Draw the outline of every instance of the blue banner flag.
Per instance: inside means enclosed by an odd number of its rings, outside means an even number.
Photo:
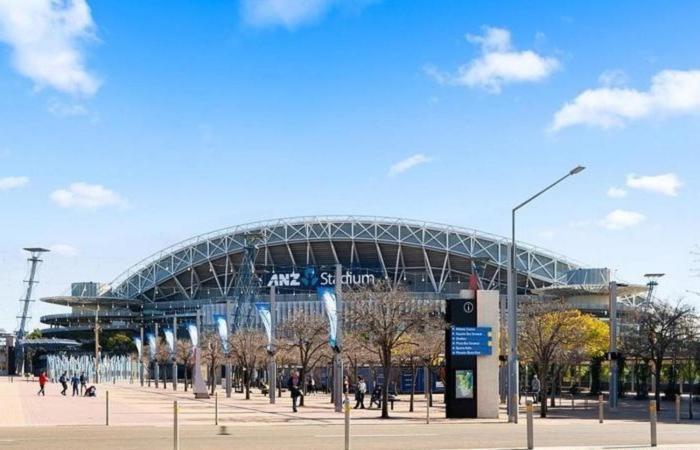
[[[266,332],[268,339],[268,345],[267,347],[269,351],[272,344],[272,329],[270,305],[267,303],[255,303],[255,306],[258,312]]]
[[[228,353],[228,327],[225,315],[217,315],[219,314],[213,316],[215,322],[222,342],[222,346],[224,351],[224,353]]]
[[[167,328],[163,330],[164,335],[167,343],[170,348],[171,352],[175,352],[174,335],[172,330],[168,328]]]
[[[329,345],[334,348],[336,347],[337,327],[337,301],[334,287],[323,286],[317,288],[317,297],[323,302],[325,311],[329,322]]]
[[[191,342],[193,347],[197,347],[198,345],[198,332],[196,324],[192,323],[191,323],[187,325],[187,330],[189,334]]]
[[[156,340],[154,334],[148,332],[147,337],[149,347],[150,359],[154,359],[156,354]]]
[[[136,347],[139,360],[140,360],[142,352],[142,342],[140,338],[141,337],[134,337],[133,340]]]

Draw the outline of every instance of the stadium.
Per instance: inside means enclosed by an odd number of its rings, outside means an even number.
[[[316,286],[334,283],[337,264],[342,266],[341,283],[352,285],[372,283],[382,279],[401,284],[415,296],[416,301],[435,301],[457,297],[472,275],[476,275],[480,289],[495,289],[505,295],[510,241],[503,237],[454,226],[393,218],[353,216],[316,216],[279,219],[236,226],[193,237],[157,252],[124,271],[110,283],[73,282],[70,295],[42,298],[44,302],[68,306],[71,312],[42,316],[44,337],[91,339],[96,319],[102,331],[138,332],[142,327],[149,328],[158,323],[171,323],[174,316],[180,324],[192,321],[200,313],[205,327],[213,325],[213,316],[228,310],[239,316],[245,314],[239,300],[246,296],[265,302],[273,285],[276,290],[276,320],[282,321],[294,311],[322,313],[322,306],[316,296]],[[518,243],[516,251],[517,292],[519,296],[535,296],[567,299],[580,309],[602,316],[607,314],[609,270],[587,268],[555,253]],[[633,307],[645,290],[644,286],[621,284],[617,291],[623,307]],[[238,319],[258,323],[255,314]]]

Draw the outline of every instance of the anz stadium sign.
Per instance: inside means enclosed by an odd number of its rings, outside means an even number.
[[[267,287],[293,287],[303,289],[315,289],[320,286],[333,286],[336,282],[335,272],[323,270],[318,272],[315,267],[306,267],[300,272],[294,270],[287,272],[275,272],[269,275],[269,278],[266,283]],[[350,270],[346,270],[341,276],[341,283],[344,285],[366,285],[375,283],[375,275],[371,273],[354,273]]]

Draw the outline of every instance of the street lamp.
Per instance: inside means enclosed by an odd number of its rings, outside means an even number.
[[[570,176],[576,175],[586,168],[583,166],[576,166],[565,175],[546,187],[512,209],[512,237],[510,249],[508,272],[507,293],[508,301],[507,305],[508,317],[508,333],[509,341],[508,368],[508,394],[507,401],[509,422],[518,423],[519,372],[517,348],[517,274],[515,266],[516,249],[515,232],[515,216],[517,211]]]

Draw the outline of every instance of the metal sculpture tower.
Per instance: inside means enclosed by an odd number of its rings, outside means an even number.
[[[256,275],[254,266],[258,251],[259,244],[263,239],[263,235],[250,233],[246,235],[244,245],[244,253],[239,271],[237,275],[232,296],[235,303],[233,317],[231,324],[232,332],[251,325],[252,317],[255,310],[254,304],[256,295],[259,291],[260,287],[260,280]]]
[[[38,264],[41,262],[40,255],[49,251],[48,249],[36,247],[24,248],[31,255],[27,260],[30,264],[29,280],[24,280],[27,286],[25,296],[20,301],[20,314],[16,317],[20,320],[18,329],[16,333],[17,340],[15,364],[16,369],[20,374],[24,374],[24,345],[23,340],[26,334],[27,323],[31,318],[29,315],[29,305],[34,300],[31,300],[33,288],[36,283],[36,275]]]

